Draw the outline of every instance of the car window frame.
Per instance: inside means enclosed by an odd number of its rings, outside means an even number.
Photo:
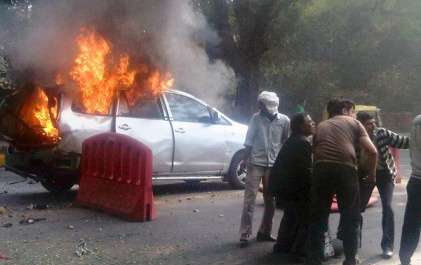
[[[166,112],[163,106],[162,102],[161,97],[157,97],[157,98],[150,100],[156,102],[156,106],[159,114],[159,117],[151,117],[134,114],[133,111],[134,105],[132,108],[130,105],[125,92],[121,91],[119,94],[117,107],[116,110],[116,116],[119,117],[126,117],[143,119],[162,120],[166,120]],[[125,105],[125,108],[129,111],[126,113],[122,113],[121,110],[123,105]]]

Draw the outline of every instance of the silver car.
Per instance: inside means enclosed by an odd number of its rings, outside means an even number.
[[[145,144],[151,148],[153,153],[153,179],[176,179],[194,182],[211,178],[221,178],[235,188],[244,188],[244,172],[239,172],[239,165],[242,160],[244,149],[243,145],[247,129],[246,125],[237,123],[199,99],[187,93],[175,90],[169,90],[160,94],[159,98],[144,99],[130,105],[125,91],[120,91],[113,102],[110,113],[106,115],[90,114],[85,113],[69,97],[59,96],[59,113],[57,122],[61,138],[59,142],[50,146],[34,147],[34,143],[29,147],[15,139],[11,144],[6,154],[5,168],[22,176],[31,178],[41,182],[46,189],[52,192],[59,192],[66,191],[79,182],[80,176],[80,162],[82,142],[86,139],[97,134],[105,132],[114,132],[127,135]],[[0,104],[0,113],[7,103]]]

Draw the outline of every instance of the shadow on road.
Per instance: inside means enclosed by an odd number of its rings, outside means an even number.
[[[165,195],[181,194],[192,193],[199,193],[226,190],[232,189],[229,184],[220,180],[211,180],[213,181],[190,182],[178,181],[162,182],[158,181],[153,185],[153,189],[154,195],[160,195],[158,196]]]
[[[77,195],[78,187],[77,185],[70,191],[59,194],[53,194],[47,191],[38,183],[33,183],[26,181],[18,181],[12,180],[7,182],[3,182],[1,186],[0,200],[2,201],[2,206],[18,209],[24,209],[33,207],[42,209],[51,207],[64,208],[74,204]],[[226,191],[231,189],[228,183],[218,180],[210,180],[206,181],[192,181],[188,182],[182,181],[156,181],[153,185],[153,190],[154,196],[164,197],[172,195],[180,195],[200,193],[205,193],[219,191]]]

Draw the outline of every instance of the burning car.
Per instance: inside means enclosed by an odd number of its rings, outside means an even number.
[[[37,86],[32,84],[32,89],[27,87],[1,102],[0,115],[2,137],[10,143],[5,159],[5,168],[19,175],[39,181],[50,192],[63,192],[79,182],[81,150],[82,142],[89,137],[104,132],[114,132],[127,135],[148,145],[153,150],[153,179],[178,179],[196,181],[209,178],[223,178],[236,188],[242,188],[244,175],[238,174],[238,168],[243,156],[243,144],[247,127],[232,120],[225,115],[188,93],[170,89],[161,93],[158,97],[143,98],[132,105],[126,91],[119,91],[111,103],[111,112],[104,114],[91,114],[63,94],[49,96]],[[37,115],[35,110],[41,109],[34,102],[47,106],[46,112],[51,114],[50,128],[46,125],[42,126],[34,121]],[[58,126],[56,130],[54,124]]]
[[[209,178],[223,178],[236,188],[242,188],[244,174],[238,174],[239,165],[243,156],[243,147],[247,126],[235,122],[219,111],[190,94],[172,89],[174,81],[171,75],[159,70],[141,58],[122,53],[112,54],[112,45],[93,28],[87,27],[81,29],[77,42],[80,52],[76,55],[72,69],[68,71],[58,71],[54,84],[49,86],[37,84],[30,79],[0,99],[0,139],[10,143],[5,159],[5,168],[21,176],[40,181],[45,188],[52,192],[66,191],[79,182],[81,167],[80,163],[82,142],[89,137],[105,132],[114,132],[127,135],[149,146],[153,153],[153,179],[180,179],[188,181],[197,181]]]

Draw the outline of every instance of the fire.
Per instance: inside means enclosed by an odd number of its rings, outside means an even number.
[[[60,139],[59,136],[58,129],[54,125],[53,120],[57,120],[57,102],[53,99],[49,99],[42,89],[38,85],[30,96],[24,103],[20,109],[19,113],[19,117],[38,135],[43,139],[49,139],[49,142],[56,143]]]
[[[71,80],[78,85],[79,92],[71,95],[79,94],[80,98],[74,98],[74,102],[81,103],[83,111],[90,114],[109,114],[113,99],[116,95],[118,90],[125,90],[131,104],[135,104],[142,97],[157,97],[161,92],[170,88],[173,84],[173,80],[170,74],[160,72],[146,63],[140,62],[132,63],[129,54],[120,54],[116,55],[112,53],[112,45],[93,28],[83,28],[76,39],[79,51],[74,62],[74,67],[68,74],[60,73],[56,76],[56,83],[65,86]],[[19,111],[19,117],[37,137],[42,144],[57,144],[60,139],[57,122],[58,118],[58,99],[52,96],[48,97],[43,89],[37,85],[22,105]]]
[[[145,89],[132,89],[127,91],[126,93],[130,106],[135,105],[139,99],[146,98],[154,98],[158,97],[160,93],[171,88],[174,81],[170,74],[163,74],[158,71],[149,72],[147,67],[145,67],[143,72],[140,73],[146,76],[141,81],[138,87],[142,87]]]
[[[125,87],[130,86],[133,82],[136,71],[128,71],[129,59],[127,55],[122,55],[119,64],[112,71],[108,71],[106,62],[107,56],[111,51],[111,45],[92,28],[83,28],[78,37],[77,42],[80,52],[75,61],[75,67],[70,73],[74,81],[78,84],[83,104],[86,112],[90,113],[107,114],[116,88],[120,85]]]
[[[108,114],[110,109],[111,104],[117,90],[126,90],[135,102],[139,96],[151,95],[155,97],[165,90],[171,87],[173,80],[169,74],[161,74],[158,70],[153,70],[148,65],[141,63],[131,65],[129,54],[123,54],[116,56],[112,54],[112,45],[93,28],[86,27],[82,29],[77,39],[77,43],[79,48],[79,54],[75,61],[74,67],[70,75],[79,87],[80,91],[81,99],[85,112],[89,113],[104,114]],[[138,79],[145,79],[140,81]]]

